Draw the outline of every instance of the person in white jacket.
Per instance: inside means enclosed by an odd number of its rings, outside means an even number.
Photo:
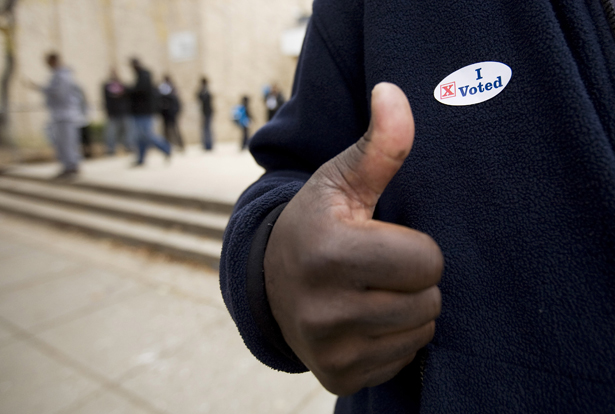
[[[73,78],[72,71],[63,65],[60,56],[56,53],[51,53],[46,56],[46,62],[52,72],[52,76],[47,86],[41,86],[31,82],[31,86],[44,94],[51,117],[50,131],[53,144],[55,148],[58,160],[62,163],[63,169],[57,178],[70,178],[75,176],[79,170],[80,155],[79,142],[79,128],[83,122],[83,115],[81,107],[81,100],[79,88]]]

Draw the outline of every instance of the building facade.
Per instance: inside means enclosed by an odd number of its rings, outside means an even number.
[[[231,110],[244,94],[250,96],[252,113],[255,119],[254,130],[265,122],[265,108],[262,97],[263,86],[276,82],[288,98],[297,60],[296,53],[288,52],[288,38],[297,40],[296,31],[301,17],[311,14],[311,0],[20,0],[16,12],[16,66],[11,89],[11,128],[14,143],[21,147],[38,147],[47,145],[44,130],[48,117],[42,96],[26,87],[28,80],[44,84],[50,76],[42,57],[51,50],[59,52],[67,66],[72,68],[90,103],[93,122],[102,123],[104,119],[101,84],[107,79],[111,67],[116,67],[125,83],[132,83],[133,75],[128,65],[130,57],[138,57],[152,72],[157,82],[166,74],[170,74],[175,82],[183,103],[181,126],[187,142],[197,143],[200,138],[200,113],[195,95],[202,75],[209,79],[215,107],[214,132],[218,141],[239,140],[240,132],[231,121]]]

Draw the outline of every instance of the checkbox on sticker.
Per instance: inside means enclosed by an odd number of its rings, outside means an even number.
[[[456,96],[456,84],[457,83],[454,82],[450,83],[441,85],[440,90],[441,99],[443,99],[452,98]]]

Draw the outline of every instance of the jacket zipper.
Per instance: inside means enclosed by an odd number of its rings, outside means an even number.
[[[425,351],[421,358],[419,368],[420,379],[421,389],[423,388],[424,384],[424,375],[426,362],[427,356],[427,352]]]

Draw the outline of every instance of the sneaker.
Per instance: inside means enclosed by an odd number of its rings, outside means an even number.
[[[68,180],[76,178],[78,175],[78,170],[76,169],[71,169],[69,170],[65,170],[63,171],[55,177],[52,179],[57,180]]]

